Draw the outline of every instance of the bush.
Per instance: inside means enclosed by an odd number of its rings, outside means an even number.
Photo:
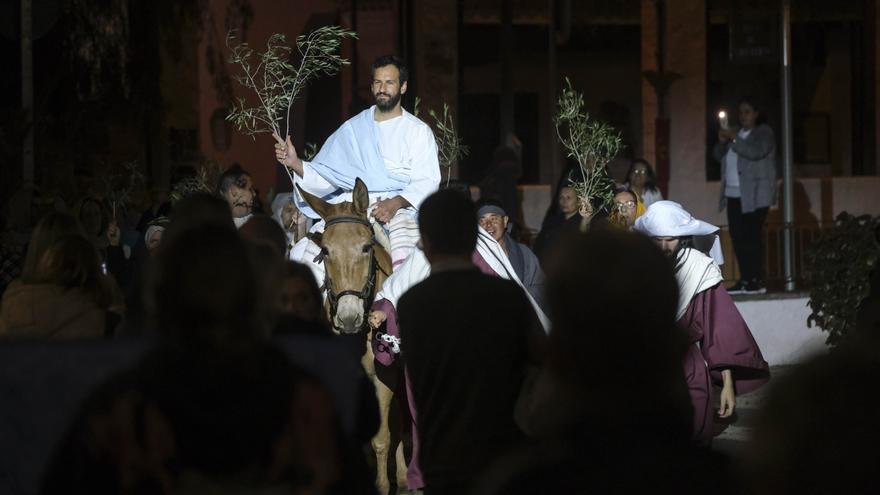
[[[830,346],[835,347],[853,338],[858,308],[870,293],[870,277],[880,258],[880,245],[876,236],[880,229],[880,218],[867,215],[855,216],[842,212],[835,220],[834,227],[820,235],[807,254],[811,290],[809,303],[811,313],[807,320],[808,326],[817,325],[829,334],[825,342]]]

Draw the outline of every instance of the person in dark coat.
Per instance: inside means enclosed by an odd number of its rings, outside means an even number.
[[[411,385],[420,448],[418,461],[424,478],[426,494],[467,493],[473,481],[492,461],[523,440],[523,434],[514,421],[514,407],[530,361],[537,360],[535,351],[543,334],[522,288],[513,282],[481,273],[471,261],[478,235],[476,209],[470,200],[457,192],[444,190],[427,198],[421,207],[419,226],[424,253],[431,265],[431,275],[404,293],[398,305],[398,319],[401,335],[401,353]]]

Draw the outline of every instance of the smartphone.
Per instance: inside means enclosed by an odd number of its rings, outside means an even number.
[[[726,130],[729,128],[728,118],[726,112],[722,110],[718,114],[719,121],[720,123],[721,129]]]

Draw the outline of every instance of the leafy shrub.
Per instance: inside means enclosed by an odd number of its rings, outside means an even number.
[[[834,348],[852,338],[859,306],[870,293],[870,277],[880,258],[880,244],[877,239],[877,234],[880,230],[880,218],[867,215],[855,216],[842,212],[835,220],[834,227],[820,235],[807,254],[807,260],[810,265],[810,313],[807,322],[811,328],[814,323],[828,333],[826,343]]]

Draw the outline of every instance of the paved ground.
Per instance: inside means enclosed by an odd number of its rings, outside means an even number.
[[[762,402],[773,381],[791,370],[792,366],[771,367],[771,382],[752,393],[738,397],[736,407],[736,418],[734,422],[726,426],[718,426],[724,430],[713,440],[713,448],[734,457],[740,454],[751,433],[754,422]]]

